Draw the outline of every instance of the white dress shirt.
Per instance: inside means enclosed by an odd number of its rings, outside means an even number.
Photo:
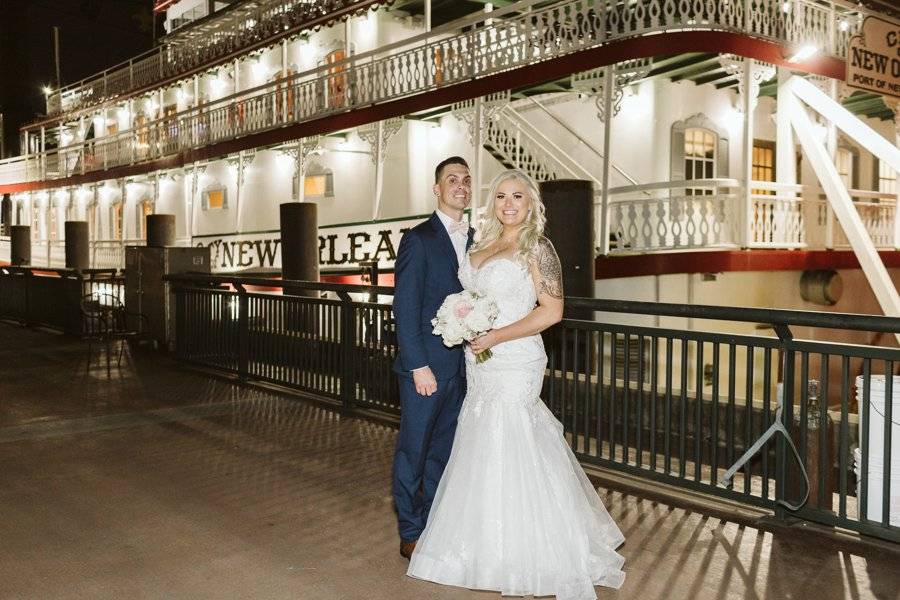
[[[465,254],[468,237],[468,227],[464,230],[454,232],[450,233],[450,226],[458,222],[451,217],[442,212],[439,208],[436,213],[447,231],[454,248],[457,257],[458,265],[462,265]]]

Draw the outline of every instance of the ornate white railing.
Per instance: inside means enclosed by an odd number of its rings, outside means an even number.
[[[750,205],[747,217],[748,238],[747,245],[752,248],[801,248],[807,245],[807,233],[805,224],[810,221],[803,213],[809,209],[801,195],[804,188],[799,185],[789,185],[767,182],[754,182],[750,197]]]
[[[854,205],[875,247],[879,249],[900,249],[900,233],[896,224],[898,200],[897,195],[859,190],[849,190]],[[849,248],[850,244],[836,218],[829,219],[827,201],[816,193],[803,202],[807,205],[806,216],[809,227],[809,247],[827,247],[829,220],[831,229],[831,248]]]
[[[732,248],[740,246],[739,229],[739,181],[728,179],[669,181],[610,189],[608,214],[611,241],[610,254],[703,248]]]
[[[744,217],[741,182],[731,179],[667,182],[612,188],[608,212],[611,240],[611,253],[666,251],[699,248],[733,248],[743,245],[740,233],[746,221],[748,232],[747,247],[760,249],[847,248],[849,244],[837,220],[829,219],[827,203],[822,197],[822,189],[815,186],[787,185],[755,181],[751,183],[750,207]],[[900,229],[896,222],[898,199],[896,195],[858,190],[848,190],[855,206],[876,248],[883,249],[900,248]]]
[[[124,247],[134,245],[144,245],[146,240],[98,240],[89,242],[89,260],[91,268],[113,268],[122,269],[125,265],[125,258]],[[50,268],[65,268],[65,242],[57,240],[52,241],[44,240],[32,241],[31,256],[31,266]],[[0,264],[11,262],[11,243],[9,237],[0,237]]]
[[[65,268],[65,242],[56,240],[40,240],[32,242],[31,266],[51,268]]]
[[[118,240],[99,240],[90,243],[90,263],[93,268],[124,268],[125,258],[124,245],[122,241]]]
[[[0,183],[15,183],[36,172],[39,179],[52,179],[156,158],[377,103],[386,102],[551,59],[629,37],[673,30],[728,30],[785,43],[820,41],[823,53],[838,54],[859,23],[852,18],[846,28],[837,26],[849,15],[859,12],[810,0],[793,0],[787,13],[781,0],[748,0],[729,2],[694,0],[635,0],[624,4],[589,0],[568,0],[540,9],[538,0],[526,0],[492,12],[475,15],[431,32],[242,92],[135,129],[39,155],[26,156],[0,165]]]
[[[318,0],[314,3],[303,0],[264,0],[242,10],[240,15],[230,14],[221,18],[221,26],[215,31],[180,44],[173,38],[159,47],[54,92],[46,100],[49,115],[78,110],[172,78],[226,58],[243,48],[251,47],[287,31],[293,34],[307,23],[311,27],[327,24],[329,15],[337,19],[348,13],[364,10],[372,4],[372,0]]]

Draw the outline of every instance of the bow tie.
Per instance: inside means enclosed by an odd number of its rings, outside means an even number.
[[[451,223],[448,227],[448,231],[450,234],[459,233],[468,233],[468,224],[465,220],[457,222]]]

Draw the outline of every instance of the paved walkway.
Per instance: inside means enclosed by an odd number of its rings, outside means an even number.
[[[180,369],[166,356],[140,353],[127,359],[109,378],[96,361],[88,374],[85,370],[85,346],[70,338],[0,323],[0,599],[312,599],[319,600],[430,599],[489,600],[500,595],[442,587],[404,577],[406,561],[399,557],[389,485],[395,430],[383,425],[341,417],[329,411],[286,396],[243,387]],[[598,490],[624,532],[627,581],[620,591],[599,589],[600,599],[777,599],[900,598],[900,554],[824,543],[821,538],[789,530],[763,531],[610,489]]]

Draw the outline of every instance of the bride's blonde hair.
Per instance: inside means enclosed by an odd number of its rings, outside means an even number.
[[[501,173],[494,178],[490,185],[485,212],[480,224],[480,239],[471,251],[475,252],[488,246],[499,238],[502,232],[502,225],[496,215],[496,199],[498,188],[505,182],[511,180],[517,180],[525,186],[529,202],[528,214],[518,233],[517,248],[514,258],[527,260],[537,247],[546,225],[545,208],[541,198],[539,189],[535,181],[525,173],[519,170],[511,169]]]

